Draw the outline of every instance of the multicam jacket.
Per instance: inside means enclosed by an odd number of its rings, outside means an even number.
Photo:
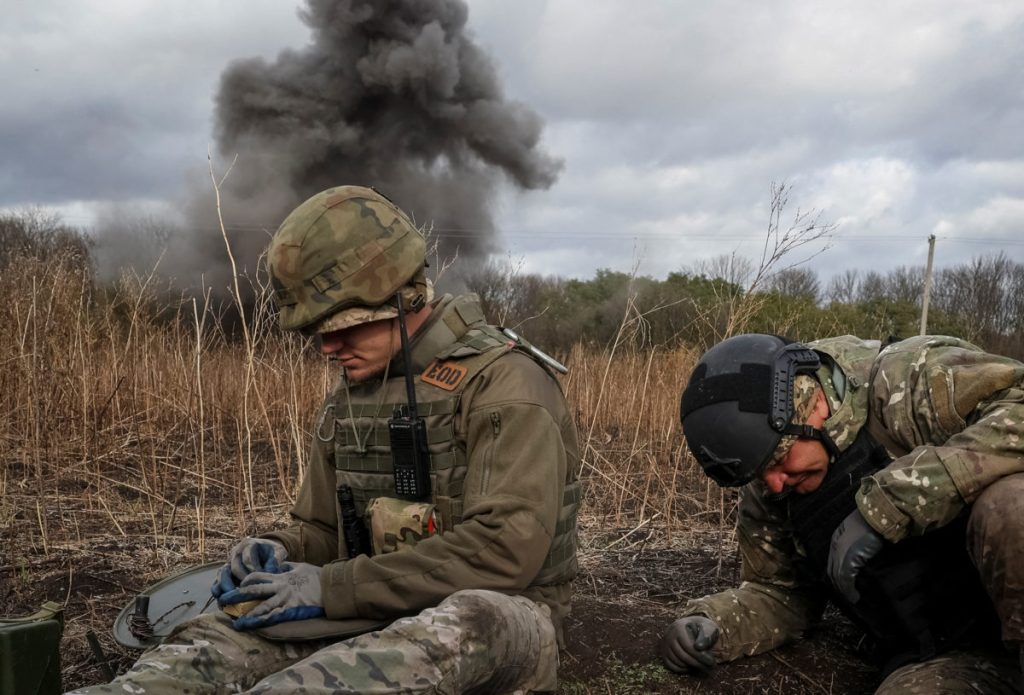
[[[848,448],[869,419],[873,419],[872,432],[895,460],[888,467],[862,480],[857,496],[857,506],[871,525],[891,543],[951,523],[989,485],[1007,475],[1024,471],[1024,363],[987,353],[961,339],[928,335],[894,343],[880,350],[880,343],[844,336],[810,343],[826,362],[817,373],[830,402],[831,415],[824,425],[841,450]],[[738,527],[742,582],[739,587],[688,602],[684,615],[700,614],[717,621],[722,631],[713,652],[721,662],[762,652],[799,637],[820,615],[827,598],[821,578],[808,575],[803,549],[794,540],[785,504],[774,500],[764,484],[758,479],[741,490]]]
[[[443,297],[410,343],[419,413],[426,419],[432,470],[432,500],[438,513],[440,532],[395,552],[349,559],[340,525],[336,488],[343,484],[351,486],[360,515],[373,498],[395,496],[386,423],[395,405],[406,403],[406,387],[400,358],[391,363],[386,379],[348,385],[341,381],[326,400],[315,428],[310,462],[293,510],[293,525],[264,535],[284,543],[290,559],[324,566],[323,595],[327,619],[388,618],[414,614],[463,589],[488,589],[524,596],[549,606],[559,635],[570,601],[570,581],[575,573],[575,518],[580,489],[575,477],[579,455],[574,423],[556,380],[542,367],[485,322],[476,297]]]

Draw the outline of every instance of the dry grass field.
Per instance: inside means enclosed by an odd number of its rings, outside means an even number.
[[[26,614],[48,599],[67,606],[62,656],[65,688],[100,682],[105,676],[85,637],[94,632],[113,670],[122,671],[138,654],[115,643],[109,629],[117,613],[138,592],[172,571],[220,558],[236,538],[282,524],[304,470],[306,441],[317,408],[335,374],[301,339],[278,334],[265,303],[258,303],[248,324],[228,338],[210,302],[191,298],[170,302],[148,278],[126,277],[115,290],[98,295],[87,273],[71,257],[27,258],[0,275],[0,394],[0,615]],[[578,346],[562,358],[572,369],[562,382],[577,419],[584,457],[580,474],[587,485],[581,533],[582,566],[560,690],[565,693],[864,693],[872,676],[854,655],[852,628],[840,619],[831,620],[811,639],[778,652],[718,669],[713,678],[672,675],[659,666],[654,650],[658,637],[685,599],[734,584],[737,574],[733,532],[734,497],[711,485],[684,451],[678,420],[678,396],[697,353],[689,349],[660,350],[642,345],[642,317],[626,315],[618,341],[601,349]]]

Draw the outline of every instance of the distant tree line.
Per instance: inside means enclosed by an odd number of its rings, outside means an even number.
[[[59,216],[36,210],[21,213],[0,215],[0,270],[27,259],[60,259],[77,265],[83,271],[91,270],[91,240],[79,230],[62,223]]]
[[[480,295],[485,312],[492,321],[515,329],[548,352],[566,354],[578,341],[602,347],[625,339],[638,348],[669,348],[683,343],[703,348],[733,333],[768,332],[803,340],[848,333],[867,338],[909,337],[918,334],[924,281],[924,267],[900,267],[888,272],[847,270],[823,282],[811,267],[790,267],[766,274],[747,258],[724,255],[669,274],[663,279],[602,269],[586,280],[522,273],[515,262],[496,260],[471,270],[449,267],[440,285],[460,285]],[[995,352],[1024,360],[1024,267],[999,252],[935,271],[929,310],[928,332],[959,336]],[[118,303],[115,281],[96,278],[91,236],[43,212],[0,215],[0,273],[29,259],[53,273],[58,266],[91,288],[84,297]],[[161,320],[169,320],[175,315],[170,302],[153,305]],[[0,282],[7,292],[27,291],[7,272],[10,283]],[[230,310],[222,312],[223,321],[232,322]]]
[[[518,273],[510,262],[494,262],[460,276],[468,289],[479,294],[490,319],[517,328],[532,341],[551,351],[566,351],[578,340],[604,345],[615,341],[625,321],[648,345],[669,347],[681,343],[706,346],[735,332],[770,332],[805,341],[843,333],[878,339],[910,337],[919,333],[924,279],[924,267],[900,267],[888,272],[847,270],[823,283],[810,267],[787,268],[768,275],[760,288],[750,291],[744,283],[755,271],[751,262],[735,256],[723,256],[660,279],[601,269],[591,279],[583,280]],[[928,333],[957,335],[992,351],[1024,359],[1024,266],[999,253],[935,271],[929,308]]]

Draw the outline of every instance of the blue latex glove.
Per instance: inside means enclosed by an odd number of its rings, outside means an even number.
[[[855,585],[857,576],[862,568],[883,549],[885,541],[866,521],[859,510],[855,509],[841,522],[832,535],[828,564],[828,577],[836,589],[850,604],[856,604],[861,598]]]
[[[211,595],[219,600],[224,594],[238,588],[240,582],[253,572],[266,572],[277,573],[281,571],[281,565],[287,556],[287,552],[282,543],[271,539],[245,538],[234,546],[228,554],[228,561],[220,571],[211,589]]]
[[[255,600],[262,602],[246,614],[233,621],[232,625],[237,631],[264,627],[282,622],[320,617],[325,615],[321,593],[321,568],[307,563],[284,563],[278,572],[254,572],[248,575],[237,588],[222,594],[217,601],[221,606]]]

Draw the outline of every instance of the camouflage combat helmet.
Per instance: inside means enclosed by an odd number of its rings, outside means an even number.
[[[430,301],[431,290],[425,276],[425,241],[408,217],[388,199],[372,189],[358,186],[342,186],[326,190],[311,197],[289,214],[275,234],[268,249],[268,264],[282,329],[319,333],[336,330],[360,323],[397,316],[397,310],[391,301],[400,290],[404,309],[416,311]]]

